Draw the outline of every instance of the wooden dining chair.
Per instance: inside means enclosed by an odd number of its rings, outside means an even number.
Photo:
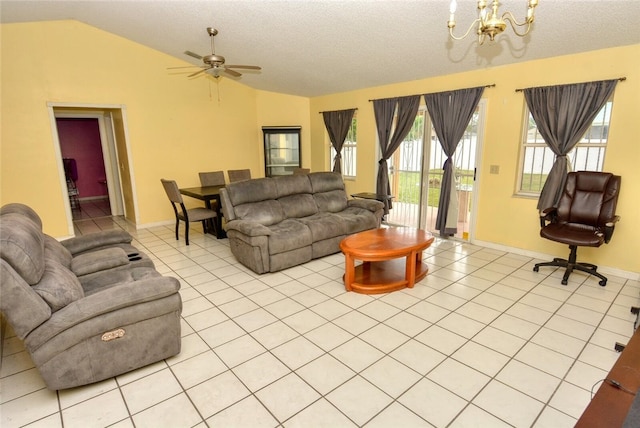
[[[161,182],[168,197],[172,205],[176,219],[175,232],[176,240],[179,240],[179,225],[180,221],[185,221],[185,239],[186,245],[189,245],[189,225],[190,221],[198,221],[202,222],[204,233],[208,233],[209,227],[215,229],[217,214],[215,210],[204,208],[197,208],[187,209],[185,206],[177,184],[174,180],[169,180],[161,179]],[[177,209],[179,204],[181,212]]]
[[[201,186],[212,186],[225,185],[225,179],[223,171],[214,171],[210,172],[200,172],[199,175]]]
[[[224,171],[213,171],[211,172],[200,172],[199,175],[200,182],[202,187],[209,186],[223,186],[227,183],[225,183]],[[215,210],[217,209],[217,202],[218,201],[214,200],[210,202],[211,204],[211,208]]]
[[[228,170],[229,182],[231,183],[241,181],[245,181],[251,179],[251,173],[250,169],[241,169],[239,170]]]
[[[308,174],[310,173],[310,169],[308,168],[294,168],[293,171],[293,175],[299,175]]]

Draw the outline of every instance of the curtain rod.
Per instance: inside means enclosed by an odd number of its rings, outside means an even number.
[[[485,88],[489,88],[494,87],[497,85],[495,84],[487,84],[489,85],[484,85]],[[380,99],[370,99],[367,101],[371,102],[379,100],[382,100]],[[381,99],[398,98],[402,98],[400,97],[391,97],[387,98],[383,98]],[[454,91],[456,90],[449,90],[445,91],[442,92],[449,92]],[[417,94],[421,96],[425,94]],[[407,95],[410,96],[412,95]]]
[[[537,88],[539,87],[532,87],[530,88],[521,88],[515,89],[515,92],[521,92],[527,89]],[[628,78],[624,77],[620,77],[616,79],[603,79],[606,80],[613,80],[624,81]],[[551,85],[547,86],[541,86],[538,88],[557,86],[562,86],[560,85]],[[581,82],[584,83],[591,83],[600,82],[598,81],[593,81],[589,82]]]
[[[359,110],[356,108],[351,108],[351,109],[335,110],[338,111],[354,110]],[[317,113],[321,114],[327,112],[332,112],[330,111],[321,111]]]

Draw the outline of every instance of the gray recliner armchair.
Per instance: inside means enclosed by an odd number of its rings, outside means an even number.
[[[182,303],[179,293],[180,284],[177,279],[163,276],[155,270],[150,259],[131,246],[131,236],[126,237],[122,232],[105,232],[71,239],[62,243],[43,233],[40,218],[28,206],[11,203],[0,210],[0,309],[17,336],[21,339],[49,389],[65,389],[103,380],[178,354],[181,346],[180,317]]]

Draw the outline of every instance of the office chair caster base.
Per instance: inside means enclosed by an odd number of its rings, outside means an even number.
[[[607,278],[598,272],[597,271],[598,266],[591,263],[579,262],[577,261],[576,252],[577,248],[574,246],[570,246],[571,251],[568,259],[555,258],[550,262],[543,262],[535,264],[533,268],[533,272],[539,272],[539,267],[544,266],[566,268],[565,272],[561,281],[561,285],[567,285],[569,277],[574,270],[583,272],[595,276],[600,279],[599,285],[604,287],[607,283]]]

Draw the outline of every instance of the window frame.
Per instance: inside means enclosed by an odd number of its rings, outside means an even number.
[[[597,114],[592,123],[579,142],[568,154],[572,170],[603,171],[609,141],[608,139],[611,123],[613,107],[613,95],[607,101]],[[525,101],[523,112],[523,119],[521,130],[518,169],[515,194],[518,196],[538,198],[542,190],[523,190],[523,184],[525,174],[535,175],[539,171],[532,168],[525,170],[525,163],[527,159],[527,149],[542,150],[542,161],[544,166],[548,155],[552,165],[555,160],[555,155],[541,137]],[[596,169],[588,168],[588,154],[591,149],[597,149]],[[594,126],[602,127],[599,142],[591,142]],[[575,168],[578,155],[584,153],[586,148],[587,156],[584,162],[580,162],[579,168]],[[528,135],[534,130],[540,141],[536,142],[528,142]],[[529,118],[534,124],[534,128],[528,128]]]

